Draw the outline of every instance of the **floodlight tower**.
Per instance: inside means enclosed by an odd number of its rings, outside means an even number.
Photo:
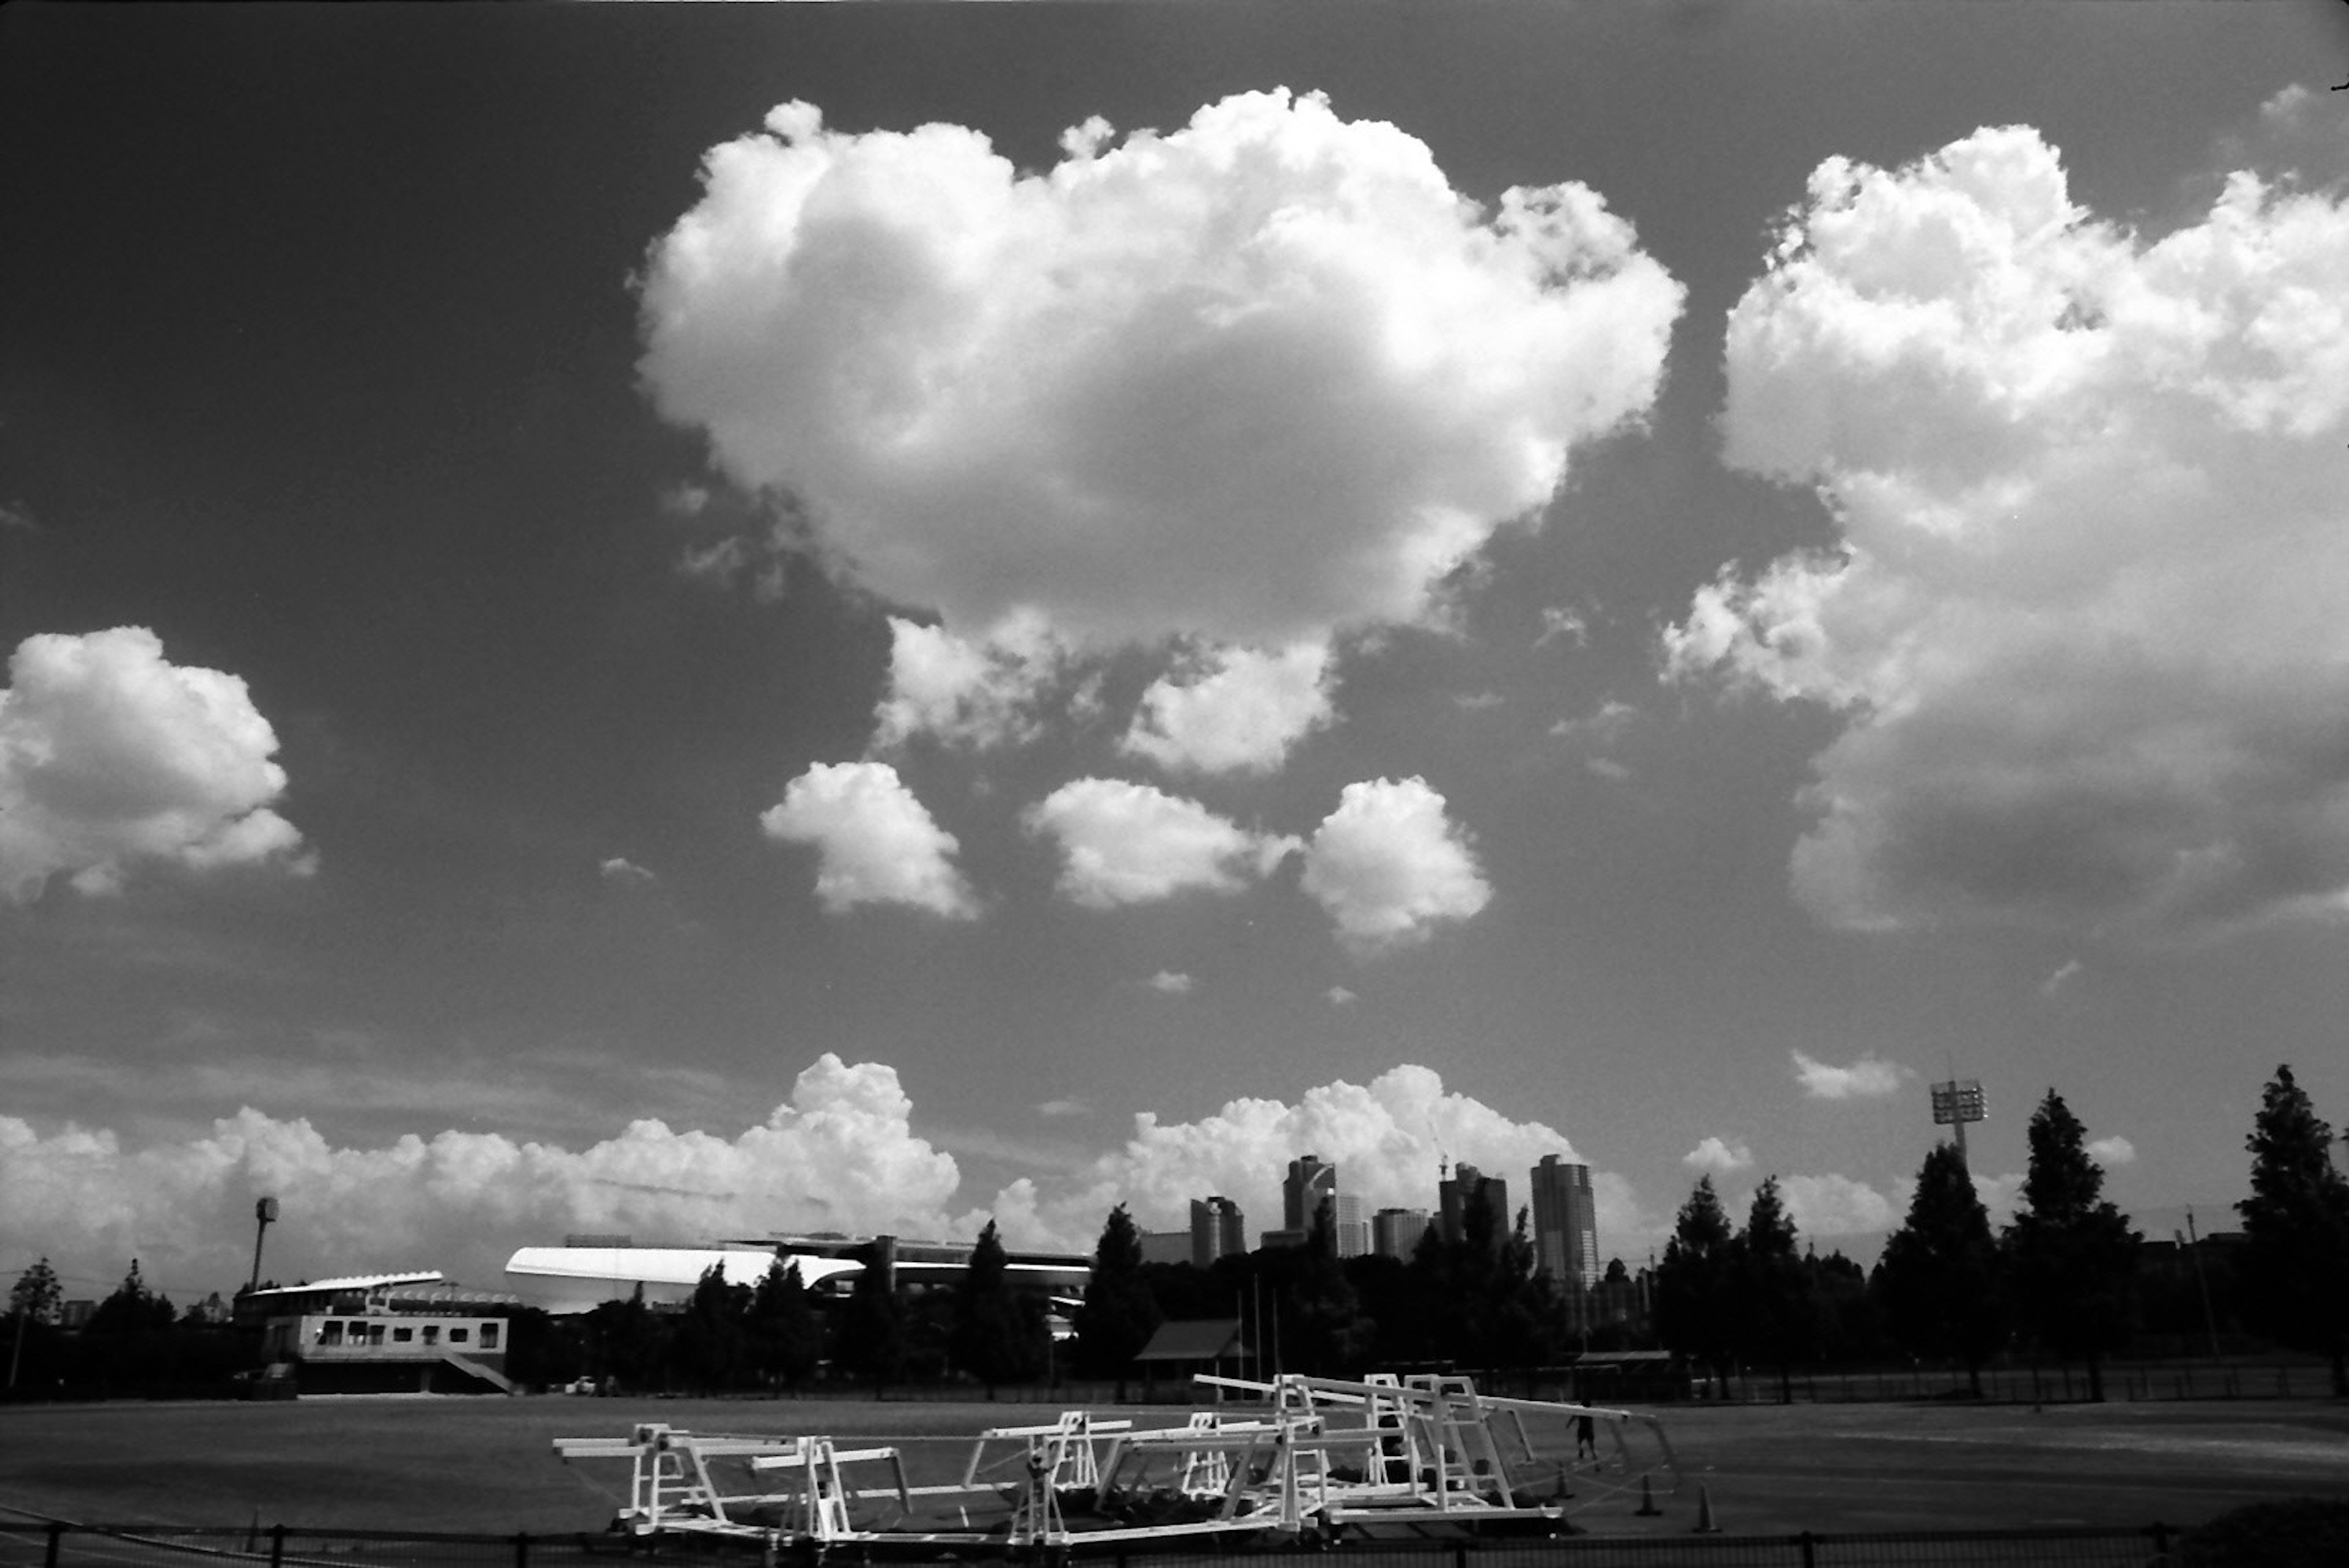
[[[1956,1148],[1961,1164],[1971,1172],[1966,1151],[1965,1129],[1967,1123],[1985,1120],[1983,1095],[1979,1080],[1952,1080],[1932,1084],[1930,1087],[1932,1116],[1934,1124],[1954,1127]]]
[[[279,1201],[274,1196],[265,1196],[257,1199],[254,1211],[257,1222],[255,1249],[254,1256],[253,1272],[247,1292],[257,1290],[261,1274],[263,1241],[267,1225],[279,1218]]]

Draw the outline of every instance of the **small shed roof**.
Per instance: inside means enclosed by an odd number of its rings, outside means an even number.
[[[1238,1320],[1176,1320],[1162,1323],[1143,1349],[1134,1357],[1137,1362],[1214,1360],[1246,1355]]]

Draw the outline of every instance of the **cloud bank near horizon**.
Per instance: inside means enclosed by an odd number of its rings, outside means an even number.
[[[1147,1230],[1187,1227],[1189,1200],[1215,1191],[1240,1201],[1255,1231],[1278,1226],[1280,1179],[1289,1160],[1309,1151],[1339,1164],[1346,1188],[1371,1206],[1433,1207],[1439,1159],[1466,1160],[1510,1182],[1512,1206],[1527,1201],[1525,1171],[1547,1154],[1578,1158],[1564,1134],[1451,1090],[1427,1067],[1402,1064],[1361,1085],[1340,1080],[1306,1090],[1293,1102],[1239,1098],[1191,1123],[1140,1113],[1124,1144],[1072,1170],[1017,1179],[980,1206],[969,1205],[956,1157],[914,1129],[914,1104],[891,1066],[825,1054],[798,1075],[788,1099],[758,1125],[731,1134],[680,1129],[647,1118],[583,1148],[454,1130],[401,1137],[383,1147],[337,1147],[307,1118],[280,1118],[248,1106],[196,1137],[137,1147],[112,1130],[68,1125],[45,1133],[21,1118],[0,1115],[0,1186],[11,1199],[0,1220],[0,1257],[20,1269],[43,1253],[77,1280],[118,1281],[132,1258],[167,1291],[182,1281],[225,1290],[249,1267],[253,1199],[280,1195],[286,1215],[270,1237],[266,1272],[284,1278],[434,1266],[471,1282],[495,1284],[512,1249],[590,1231],[686,1243],[814,1230],[968,1237],[993,1217],[1009,1244],[1090,1252],[1109,1209],[1122,1201]],[[1595,1172],[1602,1234],[1630,1255],[1654,1227],[1621,1177]]]
[[[1725,457],[1734,467],[1819,491],[1841,535],[1834,551],[1786,556],[1748,579],[1727,568],[1663,638],[1667,671],[1841,709],[1849,723],[1817,758],[1803,801],[1818,814],[1791,860],[1795,896],[1825,922],[1851,929],[1907,929],[1950,918],[2164,935],[2349,912],[2349,633],[2334,586],[2349,579],[2349,538],[2339,462],[2349,422],[2349,206],[2340,191],[2232,174],[2205,217],[2150,242],[2073,203],[2058,154],[2027,126],[1982,130],[1895,171],[1836,158],[1822,163],[1728,328]]]

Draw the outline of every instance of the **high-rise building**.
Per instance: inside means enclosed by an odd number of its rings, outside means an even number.
[[[1393,1258],[1409,1262],[1430,1228],[1429,1210],[1402,1208],[1385,1208],[1377,1211],[1371,1223],[1372,1251],[1378,1256]]]
[[[1211,1196],[1204,1199],[1194,1199],[1191,1204],[1192,1262],[1204,1269],[1220,1256],[1247,1254],[1244,1214],[1237,1203],[1222,1196]]]
[[[1361,1199],[1354,1194],[1337,1193],[1332,1195],[1332,1237],[1335,1256],[1343,1259],[1366,1255],[1370,1251],[1370,1225],[1362,1217]]]
[[[1317,1155],[1309,1153],[1290,1162],[1283,1185],[1284,1231],[1310,1231],[1322,1199],[1336,1195],[1338,1176],[1336,1165],[1322,1162]]]
[[[1465,1220],[1471,1204],[1482,1201],[1491,1214],[1490,1245],[1496,1252],[1510,1234],[1511,1221],[1506,1182],[1497,1178],[1484,1176],[1475,1166],[1464,1162],[1455,1167],[1454,1176],[1439,1182],[1443,1234],[1447,1241],[1459,1241],[1465,1237]]]
[[[1546,1156],[1531,1171],[1533,1238],[1537,1269],[1548,1272],[1566,1301],[1568,1324],[1578,1331],[1587,1326],[1588,1293],[1599,1279],[1594,1199],[1588,1165],[1566,1162],[1555,1154]]]

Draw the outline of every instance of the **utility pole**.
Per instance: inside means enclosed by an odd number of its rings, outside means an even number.
[[[2192,1211],[2189,1205],[2187,1210],[2187,1236],[2188,1251],[2196,1276],[2206,1324],[2206,1331],[2212,1357],[2216,1361],[2221,1359],[2214,1316]]]

